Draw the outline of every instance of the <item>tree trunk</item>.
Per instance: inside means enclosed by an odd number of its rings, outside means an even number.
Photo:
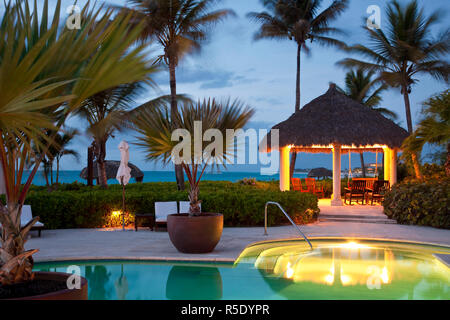
[[[177,100],[176,77],[176,63],[172,60],[174,59],[169,59],[170,86],[171,94],[171,110],[172,118],[173,120],[173,115],[178,114]],[[175,165],[175,173],[178,190],[183,190],[185,189],[185,185],[183,169],[181,165]]]
[[[366,178],[365,166],[364,159],[364,155],[361,151],[360,156],[361,165],[362,173],[362,177],[365,178]]]
[[[33,260],[31,255],[38,251],[36,250],[25,251],[24,247],[28,234],[29,230],[34,223],[27,226],[27,228],[21,228],[20,223],[21,206],[9,204],[8,208],[1,206],[0,209],[0,224],[2,224],[0,257],[0,285],[11,285],[17,283],[29,281],[33,280],[33,275],[32,271],[33,267]],[[34,221],[38,221],[36,217]]]
[[[295,112],[296,112],[300,111],[301,93],[301,85],[300,87],[301,79],[301,52],[302,44],[299,44],[297,48],[297,60],[296,81],[296,93],[295,108]],[[294,175],[297,158],[297,154],[298,153],[294,152],[291,154],[290,171],[290,178],[292,179]]]
[[[402,91],[404,99],[406,115],[407,121],[408,131],[410,135],[413,134],[413,126],[411,112],[410,101],[409,96],[408,89],[406,86],[402,86]],[[414,169],[415,173],[417,179],[422,179],[422,175],[421,175],[419,159],[418,155],[412,152],[411,156]]]
[[[105,160],[106,156],[106,142],[104,141],[100,141],[102,142],[97,143],[99,149],[98,151],[97,158],[98,174],[99,182],[102,188],[106,188],[108,187],[106,170]]]
[[[53,177],[53,161],[54,160],[50,161],[49,166],[50,164],[50,172],[51,186],[53,187],[54,182]]]
[[[58,158],[57,158],[56,162],[57,161],[56,176],[56,185],[60,184],[59,183],[59,166],[60,168],[59,164],[59,160],[61,159]]]
[[[194,185],[190,185],[189,197],[190,203],[190,215],[197,216],[201,215],[200,202],[198,199],[199,191],[199,187]]]
[[[290,178],[291,180],[294,176],[296,163],[297,157],[298,154],[295,152],[291,152],[290,170]]]
[[[45,178],[46,182],[46,186],[49,191],[50,187],[48,175],[48,168],[47,170],[46,165],[44,162],[44,169],[43,174]]]
[[[298,45],[297,56],[297,62],[296,81],[296,97],[295,108],[295,112],[297,112],[300,110],[301,92],[300,82],[301,80],[301,45],[302,44]]]
[[[407,87],[403,87],[402,90],[403,95],[404,99],[406,116],[407,121],[407,125],[409,134],[412,134],[413,132],[413,128],[411,112],[410,104],[409,95]]]
[[[447,148],[447,160],[445,164],[446,175],[449,176],[450,176],[450,143],[448,143]]]

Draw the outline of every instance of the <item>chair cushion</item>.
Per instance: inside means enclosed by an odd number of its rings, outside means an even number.
[[[186,201],[180,201],[180,208],[179,212],[180,214],[184,214],[189,213],[190,207],[190,202]],[[201,208],[201,202],[200,204],[200,210]]]
[[[167,216],[172,214],[176,214],[178,213],[177,202],[156,202],[155,205],[155,221],[158,222],[167,222]]]

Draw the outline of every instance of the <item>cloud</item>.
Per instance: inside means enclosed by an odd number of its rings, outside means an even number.
[[[257,79],[248,78],[244,75],[239,75],[234,72],[217,68],[213,69],[209,69],[199,66],[189,67],[179,68],[177,71],[177,84],[198,84],[199,89],[217,89],[228,88],[241,83],[252,83],[257,81]],[[155,76],[154,80],[159,85],[168,85],[169,81],[169,76],[167,72],[161,72]]]

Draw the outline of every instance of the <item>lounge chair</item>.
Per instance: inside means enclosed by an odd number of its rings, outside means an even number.
[[[188,201],[180,201],[179,204],[179,213],[181,214],[185,214],[189,213],[190,206],[190,202]],[[200,204],[200,210],[201,208],[201,202]]]
[[[167,223],[167,217],[172,214],[178,214],[177,202],[156,202],[155,205],[155,232],[157,229],[158,225],[166,225]]]
[[[322,185],[318,186],[317,187],[316,180],[313,178],[306,178],[305,181],[309,191],[310,192],[316,195],[322,195],[322,198],[324,198],[324,189]]]
[[[303,193],[307,193],[309,192],[309,188],[303,189],[302,185],[301,180],[300,178],[292,178],[291,181],[293,187],[293,191],[298,191]]]
[[[352,201],[355,197],[358,204],[359,197],[362,201],[362,204],[364,204],[365,197],[366,193],[366,181],[352,181],[349,188],[345,188],[345,190],[344,203],[347,204],[347,196],[349,199],[349,204],[352,205]]]
[[[31,206],[29,205],[25,205],[22,207],[21,220],[21,227],[23,227],[27,224],[33,219]],[[33,232],[34,230],[38,231],[38,236],[41,237],[41,232],[44,228],[44,224],[38,221],[34,225],[31,229]]]
[[[366,201],[367,204],[369,201],[369,197],[371,200],[371,205],[373,205],[374,201],[375,200],[379,200],[381,203],[384,199],[385,194],[390,188],[390,182],[388,181],[375,181],[372,188],[367,188]]]

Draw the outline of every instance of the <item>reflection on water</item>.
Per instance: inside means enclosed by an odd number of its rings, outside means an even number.
[[[169,274],[166,285],[166,297],[170,300],[182,300],[188,298],[194,300],[220,300],[223,295],[223,290],[221,274],[218,268],[208,268],[192,266],[193,267],[179,266],[173,266]]]
[[[38,264],[35,269],[64,272],[69,265],[78,264],[89,283],[89,299],[94,300],[158,300],[171,299],[180,300],[249,299],[438,299],[450,299],[450,269],[433,257],[432,253],[450,253],[448,249],[392,243],[368,242],[361,243],[347,242],[314,241],[314,251],[310,251],[303,243],[290,241],[253,246],[246,250],[235,265],[150,263],[142,262],[102,262]]]

